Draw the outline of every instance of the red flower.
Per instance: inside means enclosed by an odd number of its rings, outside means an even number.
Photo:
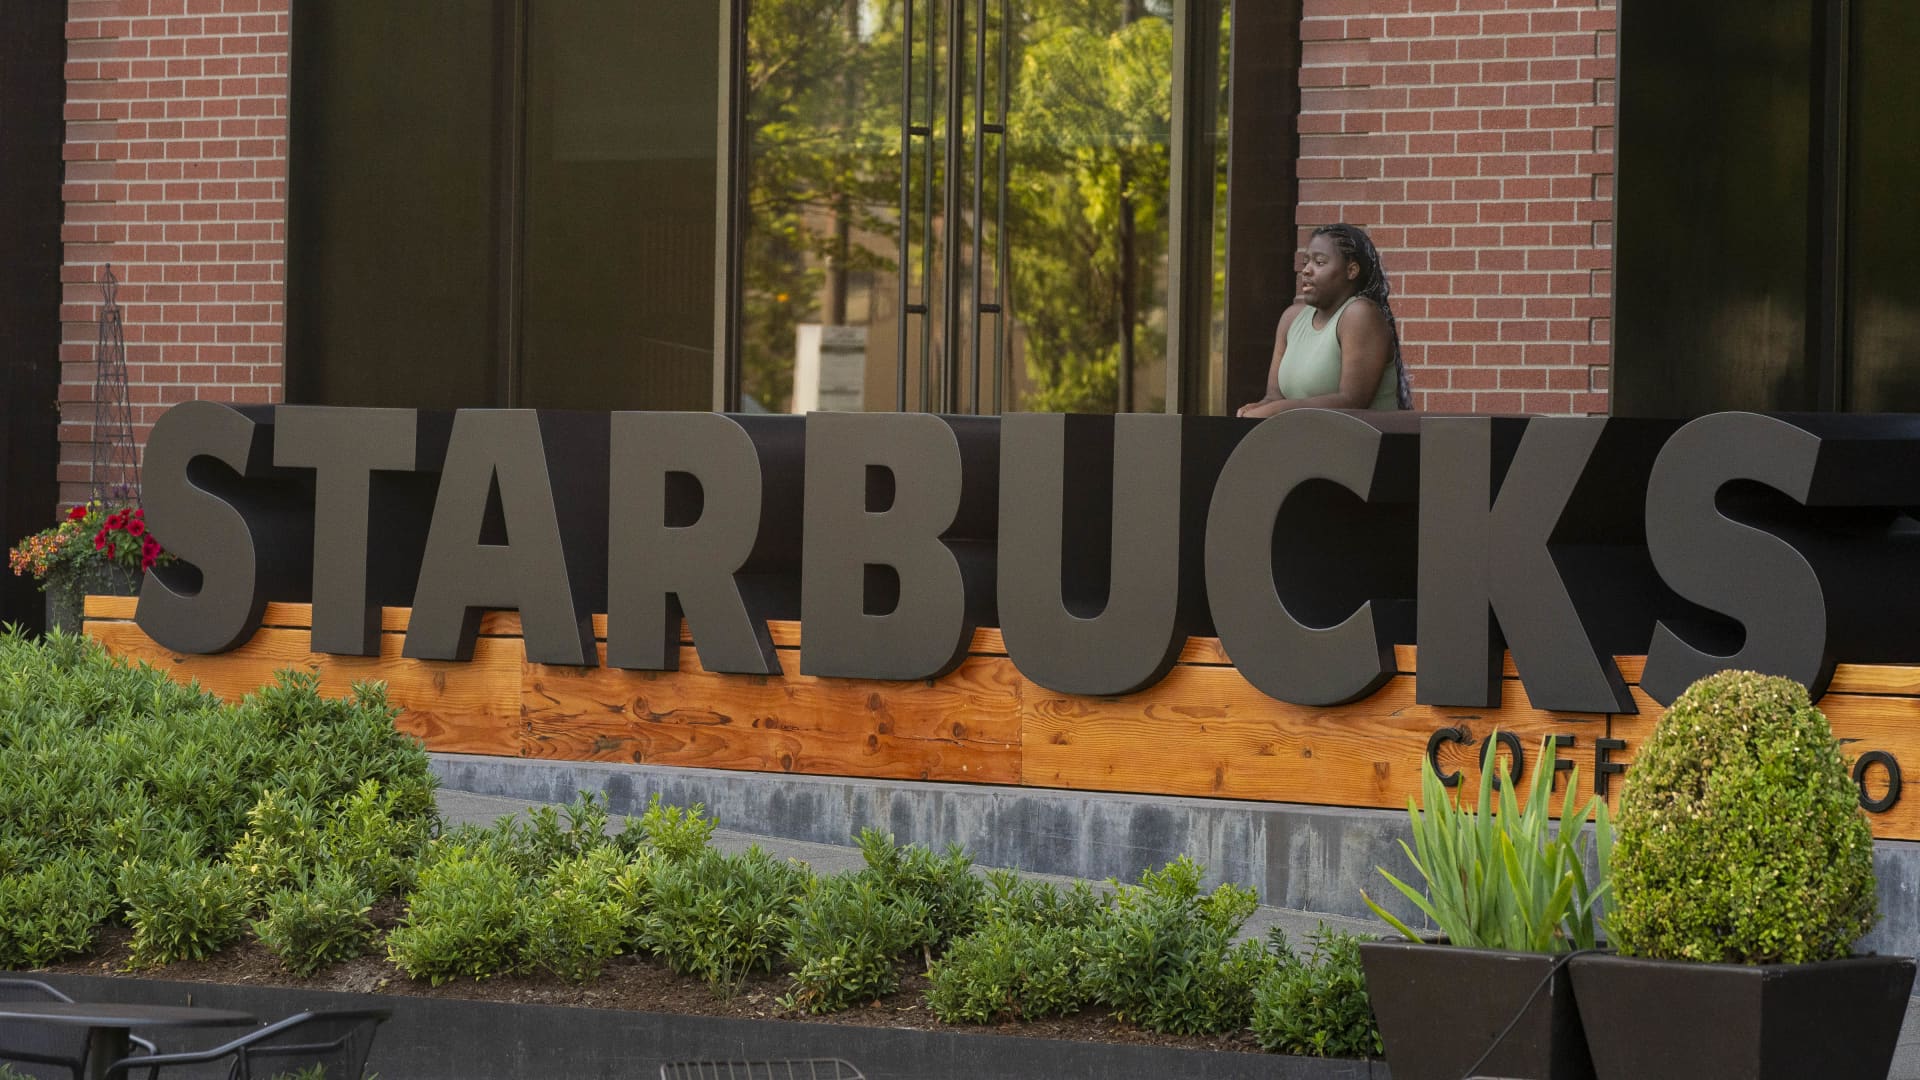
[[[105,539],[105,529],[98,533],[94,539],[94,546],[96,550],[105,550],[108,546]]]
[[[112,544],[108,544],[105,550],[109,559],[116,557],[116,547]]]
[[[151,569],[156,561],[154,554],[149,553],[142,556],[141,568],[143,572]]]
[[[124,526],[126,519],[124,514],[114,514],[106,518],[105,523],[105,527],[109,529],[118,529]]]
[[[128,522],[125,526],[125,531],[132,536],[139,537],[145,533],[145,527],[142,521],[136,519]]]
[[[131,512],[131,517],[142,519],[144,518],[144,508],[134,508]]]
[[[73,521],[78,521],[84,519],[86,515],[86,511],[83,506],[77,505],[70,509],[68,513],[68,520]]]

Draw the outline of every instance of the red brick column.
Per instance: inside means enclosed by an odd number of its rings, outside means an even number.
[[[163,407],[190,397],[235,402],[277,401],[283,392],[284,262],[290,0],[68,0],[67,127],[62,321],[62,500],[82,497],[92,456],[94,363],[101,268],[110,262],[119,281],[135,434],[139,443]]]
[[[1342,220],[1368,226],[1393,278],[1394,302],[1418,407],[1441,411],[1605,413],[1609,354],[1616,0],[1304,0],[1299,214],[1303,245],[1312,226]]]

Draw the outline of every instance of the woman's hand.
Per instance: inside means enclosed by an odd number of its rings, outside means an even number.
[[[1272,397],[1242,405],[1235,413],[1236,417],[1245,418],[1263,418],[1274,415],[1288,408],[1290,404],[1286,398]]]

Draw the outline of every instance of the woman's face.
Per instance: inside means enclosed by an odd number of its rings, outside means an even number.
[[[1309,305],[1329,309],[1350,296],[1354,288],[1353,281],[1357,276],[1358,264],[1343,255],[1330,235],[1322,234],[1311,239],[1300,273],[1300,293]]]

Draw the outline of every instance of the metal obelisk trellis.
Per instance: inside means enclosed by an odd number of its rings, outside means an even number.
[[[90,498],[106,504],[138,502],[140,486],[138,464],[134,445],[121,312],[116,300],[117,282],[109,264],[103,272],[103,300],[98,319],[91,464],[89,474]]]

